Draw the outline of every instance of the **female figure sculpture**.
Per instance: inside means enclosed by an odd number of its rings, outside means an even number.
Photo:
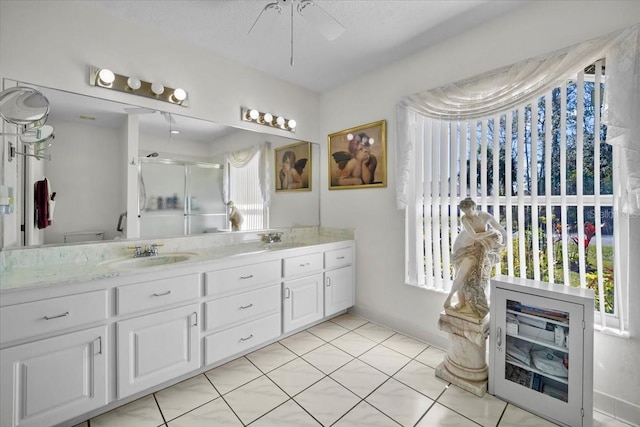
[[[500,260],[500,251],[505,245],[507,237],[506,231],[489,213],[476,210],[476,204],[472,199],[466,198],[460,202],[460,208],[464,215],[461,217],[462,228],[453,245],[453,259],[455,274],[451,290],[444,304],[444,309],[466,312],[482,320],[489,311],[486,295],[486,290],[492,267]],[[457,293],[458,303],[455,307],[451,307],[451,298]]]
[[[232,227],[232,231],[239,231],[241,226],[243,222],[243,217],[238,208],[234,205],[233,201],[230,201],[226,204],[229,208],[229,215],[228,217]]]

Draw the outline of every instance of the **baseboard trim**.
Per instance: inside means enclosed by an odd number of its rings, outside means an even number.
[[[619,399],[601,392],[594,390],[594,398],[593,402],[594,410],[602,413],[633,426],[640,427],[640,406]]]

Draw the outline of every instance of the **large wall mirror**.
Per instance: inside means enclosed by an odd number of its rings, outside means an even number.
[[[37,89],[50,101],[50,112],[46,124],[54,127],[55,137],[42,148],[43,158],[17,154],[11,162],[3,161],[5,181],[11,183],[7,176],[15,173],[15,212],[3,217],[4,249],[27,246],[75,244],[81,241],[169,237],[210,232],[224,232],[230,229],[223,199],[226,152],[245,150],[268,141],[272,145],[268,155],[271,168],[269,183],[271,204],[268,216],[268,228],[320,225],[319,210],[319,146],[312,143],[310,164],[312,190],[303,192],[275,192],[274,150],[294,143],[299,140],[220,125],[214,122],[188,117],[188,109],[182,114],[168,113],[160,109],[145,108],[5,79],[3,87],[25,86]],[[46,178],[55,202],[51,225],[43,229],[34,226],[35,184]],[[4,136],[4,145],[11,141],[18,153],[33,150],[18,138]],[[11,239],[11,227],[16,227],[15,239]],[[132,199],[137,206],[132,215]],[[252,230],[250,224],[241,230]]]

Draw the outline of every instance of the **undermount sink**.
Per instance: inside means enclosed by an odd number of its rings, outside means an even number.
[[[197,253],[189,252],[179,252],[177,253],[169,253],[145,257],[129,257],[106,261],[100,264],[116,269],[130,269],[150,267],[159,266],[178,263],[187,261],[198,255]]]
[[[275,242],[271,243],[265,243],[263,247],[268,250],[288,249],[301,247],[303,246],[307,246],[308,244],[300,242]]]

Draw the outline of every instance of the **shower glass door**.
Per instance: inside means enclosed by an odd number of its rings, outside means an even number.
[[[139,202],[140,238],[156,238],[214,232],[223,227],[226,222],[226,208],[223,202],[222,191],[223,170],[222,165],[163,159],[145,159],[139,162]]]

